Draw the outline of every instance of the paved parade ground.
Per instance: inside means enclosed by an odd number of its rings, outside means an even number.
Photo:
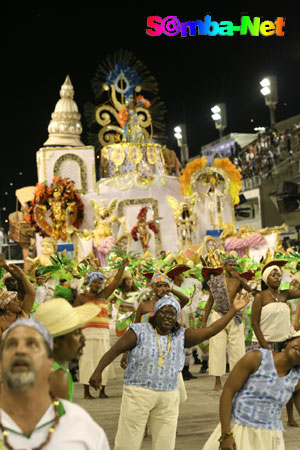
[[[214,379],[206,374],[199,374],[199,368],[202,366],[194,365],[189,369],[199,378],[185,382],[188,398],[180,407],[180,414],[177,431],[176,450],[200,450],[217,424],[218,420],[219,392],[213,392]],[[83,400],[83,386],[75,382],[74,401],[86,409],[91,415],[104,429],[108,437],[110,444],[112,450],[114,446],[114,438],[117,428],[123,381],[123,372],[116,361],[115,365],[116,373],[116,378],[110,381],[107,386],[106,391],[109,396],[109,399]],[[282,417],[285,428],[284,438],[286,445],[286,450],[295,450],[300,449],[300,428],[296,428],[286,427],[286,413],[284,409]],[[151,450],[151,438],[146,436],[141,450]],[[300,423],[300,416],[295,411],[295,418]],[[226,377],[222,377],[224,381]]]

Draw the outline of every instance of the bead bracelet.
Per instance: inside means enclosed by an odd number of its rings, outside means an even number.
[[[230,432],[226,432],[221,435],[219,439],[218,439],[221,444],[222,442],[222,441],[228,437],[233,436],[233,432],[231,430]]]

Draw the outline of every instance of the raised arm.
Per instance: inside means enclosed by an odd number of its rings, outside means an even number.
[[[123,259],[121,266],[118,271],[112,282],[107,286],[100,292],[100,298],[102,298],[107,299],[114,291],[118,286],[120,282],[125,268],[128,263],[128,259],[126,258],[127,259]]]
[[[208,318],[212,308],[214,301],[213,297],[211,292],[210,291],[209,297],[206,303],[204,312],[204,316],[202,322],[202,328],[206,327]]]
[[[287,292],[287,300],[298,298],[300,298],[300,289],[288,289]]]
[[[260,327],[260,322],[262,306],[262,294],[260,293],[256,295],[252,304],[251,319],[253,330],[261,347],[266,349],[270,349],[265,339]]]
[[[171,293],[177,297],[178,297],[179,302],[182,309],[189,301],[189,297],[187,296],[183,293],[177,289],[174,288],[174,285],[170,290]]]
[[[19,266],[12,264],[8,265],[8,269],[11,275],[16,279],[18,283],[22,285],[25,294],[22,303],[22,308],[25,313],[29,315],[31,312],[34,303],[35,297],[35,290],[33,286],[23,271]]]
[[[144,302],[141,302],[138,306],[137,310],[136,311],[134,322],[135,323],[139,323],[141,322],[141,318],[144,313]]]
[[[230,373],[225,383],[220,399],[219,411],[221,426],[221,434],[223,438],[219,448],[224,449],[235,449],[234,436],[230,435],[226,437],[223,435],[225,435],[231,432],[230,427],[231,416],[233,400],[235,395],[243,386],[251,374],[257,371],[261,361],[261,353],[255,350],[248,353],[240,359]]]
[[[241,277],[239,273],[235,270],[231,272],[231,276],[239,281],[241,285],[241,289],[242,288],[248,292],[252,292],[252,288],[250,286],[247,282],[245,278]]]
[[[204,328],[193,329],[189,328],[185,330],[185,344],[184,344],[186,348],[192,347],[206,340],[215,335],[225,328],[228,323],[232,320],[235,314],[249,303],[251,297],[251,293],[243,294],[238,293],[233,301],[232,305],[229,311],[223,316],[218,320],[208,327]]]
[[[96,389],[98,389],[100,383],[103,370],[117,357],[122,353],[129,351],[136,345],[137,341],[137,337],[135,333],[132,329],[126,330],[126,332],[113,346],[109,351],[105,353],[99,362],[98,365],[89,380],[89,384]]]
[[[23,301],[25,294],[25,289],[22,281],[19,275],[15,273],[14,274],[11,265],[9,266],[5,260],[4,256],[1,253],[0,255],[0,266],[5,269],[8,273],[10,273],[12,277],[16,280],[17,284],[18,292],[18,296],[19,300]]]

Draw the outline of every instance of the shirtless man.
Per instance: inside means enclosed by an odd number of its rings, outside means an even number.
[[[220,377],[226,373],[226,351],[228,342],[229,359],[230,371],[236,363],[245,353],[245,344],[244,329],[242,321],[242,315],[239,311],[229,323],[224,330],[209,340],[209,374],[216,377],[215,385],[213,390],[220,390],[222,386]],[[214,303],[214,311],[212,315],[212,322],[216,321],[228,311],[237,293],[244,289],[248,292],[252,290],[244,278],[242,278],[236,270],[236,260],[233,258],[226,258],[224,265],[224,269],[225,273],[215,277],[209,281],[210,294],[206,306],[203,320],[202,327],[206,327],[209,314]]]

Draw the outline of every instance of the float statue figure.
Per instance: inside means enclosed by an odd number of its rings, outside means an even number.
[[[150,228],[156,235],[159,231],[153,220],[147,222],[147,213],[148,207],[142,207],[139,212],[137,216],[137,221],[136,225],[132,228],[131,232],[132,238],[136,241],[140,240],[144,254],[149,247],[149,241],[151,237],[149,230]]]

